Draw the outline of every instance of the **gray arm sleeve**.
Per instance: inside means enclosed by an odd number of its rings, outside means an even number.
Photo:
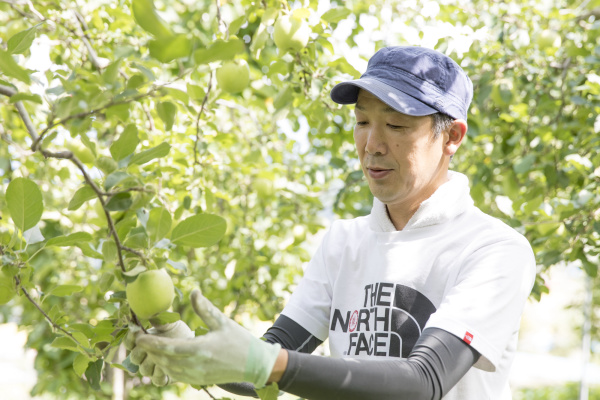
[[[344,359],[313,356],[289,351],[289,358],[286,370],[279,384],[281,390],[312,400],[399,400],[440,399],[457,383],[479,358],[479,353],[457,337],[441,329],[429,328],[424,331],[407,359]]]

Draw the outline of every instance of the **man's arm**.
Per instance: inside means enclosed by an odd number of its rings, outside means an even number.
[[[460,380],[479,358],[479,354],[467,344],[455,336],[441,329],[429,328],[424,331],[407,359],[339,359],[314,356],[288,351],[288,360],[282,360],[281,353],[271,375],[271,380],[276,382],[281,375],[278,383],[281,390],[312,400],[363,400],[440,399]],[[283,361],[287,361],[283,372],[279,364]]]
[[[191,294],[192,306],[211,331],[198,337],[176,339],[151,335],[142,335],[136,339],[136,346],[147,352],[147,357],[167,375],[177,381],[199,385],[221,384],[228,382],[249,382],[258,387],[264,386],[279,371],[284,370],[279,383],[282,390],[314,400],[323,399],[376,400],[395,399],[439,399],[453,387],[473,365],[479,356],[477,352],[457,337],[439,328],[426,328],[407,359],[338,359],[314,356],[287,350],[288,364],[274,369],[282,355],[280,343],[267,343],[255,337],[241,326],[227,317],[196,289]]]

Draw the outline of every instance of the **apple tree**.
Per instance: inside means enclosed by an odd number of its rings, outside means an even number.
[[[204,327],[188,305],[188,293],[196,287],[237,321],[248,314],[269,322],[280,311],[311,253],[303,243],[324,227],[330,214],[343,218],[368,214],[372,200],[353,151],[351,108],[334,105],[327,95],[336,82],[359,77],[373,51],[385,45],[424,45],[450,54],[471,75],[476,93],[470,113],[468,140],[454,160],[453,168],[470,176],[473,197],[483,210],[501,218],[527,236],[535,250],[541,271],[533,295],[538,298],[544,292],[543,271],[563,261],[578,262],[591,278],[597,276],[599,179],[598,100],[600,77],[593,72],[598,63],[599,0],[585,1],[581,7],[566,1],[516,0],[507,2],[467,1],[422,2],[373,0],[337,2],[138,0],[1,0],[0,5],[0,214],[0,296],[2,321],[13,320],[29,332],[28,346],[37,350],[36,367],[39,377],[32,394],[101,398],[118,397],[124,383],[130,398],[151,398],[164,390],[182,391],[179,385],[157,388],[142,382],[120,346],[127,329],[147,329],[152,322],[184,320],[200,334]],[[142,273],[161,270],[173,279],[176,294],[171,310],[144,318],[131,311],[125,290]]]

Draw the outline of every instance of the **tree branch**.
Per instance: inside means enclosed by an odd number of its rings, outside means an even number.
[[[74,10],[73,12],[79,24],[80,32],[74,32],[82,41],[88,52],[89,57],[92,64],[97,70],[102,70],[104,67],[100,62],[94,49],[89,38],[85,32],[87,29],[87,25],[82,15],[78,11]]]
[[[21,286],[21,282],[18,276],[15,276],[16,283],[20,288],[23,293],[30,303],[32,303],[52,326],[53,328],[62,332],[71,339],[82,349],[86,352],[88,352],[86,348],[69,332],[50,318],[49,316],[41,307],[31,296],[25,288]]]
[[[122,271],[125,272],[126,270],[123,259],[122,250],[123,247],[117,233],[110,213],[106,208],[106,203],[103,197],[103,192],[90,177],[81,161],[70,151],[52,152],[41,148],[39,144],[43,136],[37,135],[29,116],[22,103],[20,109],[17,104],[21,102],[16,102],[15,105],[28,130],[31,137],[34,142],[31,148],[33,152],[38,151],[46,158],[67,159],[74,163],[83,175],[86,182],[95,192],[103,208],[111,234],[114,238],[117,249],[119,264]],[[17,93],[17,91],[9,87],[4,86],[0,86],[0,94],[11,96]],[[43,132],[46,132],[50,129],[46,128]]]
[[[21,101],[18,101],[14,103],[17,110],[26,127],[27,131],[34,141],[34,142],[38,140],[37,134],[32,122],[26,109]],[[0,85],[0,93],[10,98],[14,95],[18,93],[17,90],[12,88],[8,86]]]
[[[120,101],[114,101],[112,100],[103,106],[94,109],[79,113],[70,115],[65,117],[58,121],[50,123],[47,127],[43,129],[39,136],[32,146],[32,149],[35,149],[46,133],[56,126],[63,125],[67,122],[74,119],[81,119],[93,115],[97,114],[101,112],[110,107],[123,104],[127,104],[146,97],[150,96],[157,90],[161,88],[167,84],[163,85],[153,86],[148,92],[137,95],[129,99]]]

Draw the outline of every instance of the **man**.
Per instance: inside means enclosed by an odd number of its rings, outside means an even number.
[[[356,104],[354,137],[362,168],[375,199],[370,216],[334,222],[306,270],[303,278],[274,326],[265,334],[266,342],[255,338],[240,326],[227,318],[197,291],[192,293],[192,305],[213,332],[194,338],[183,338],[181,324],[170,332],[139,336],[132,357],[155,382],[164,383],[167,378],[198,384],[225,384],[229,382],[248,382],[258,387],[277,381],[281,390],[309,399],[474,399],[511,399],[508,383],[509,370],[515,353],[520,316],[535,277],[535,260],[528,241],[508,226],[482,212],[473,205],[466,176],[449,170],[449,162],[465,138],[468,108],[472,98],[472,82],[456,63],[440,52],[418,47],[387,47],[377,52],[370,60],[365,74],[358,80],[337,84],[330,94],[334,101],[343,104]],[[328,337],[332,358],[309,355]],[[223,386],[234,392],[250,393],[244,384]]]

